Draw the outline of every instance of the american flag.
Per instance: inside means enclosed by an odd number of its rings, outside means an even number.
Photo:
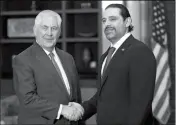
[[[170,98],[169,89],[171,85],[170,74],[170,69],[168,61],[168,56],[167,39],[166,20],[164,4],[162,1],[153,1],[152,6],[153,11],[152,28],[152,33],[151,44],[152,50],[156,58],[157,62],[157,70],[156,77],[155,90],[154,97],[152,105],[153,114],[156,119],[162,124],[166,124],[167,123],[171,113],[170,110]]]

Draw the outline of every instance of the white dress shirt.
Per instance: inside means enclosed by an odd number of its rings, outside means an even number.
[[[113,53],[111,58],[112,58],[118,49],[125,41],[131,34],[129,31],[128,33],[127,33],[118,41],[114,44],[111,43],[110,47],[114,47],[115,49],[115,51]],[[101,71],[101,75],[103,75],[103,71],[107,57],[106,56],[103,62]]]
[[[52,52],[54,54],[54,58],[61,72],[62,78],[63,76],[64,83],[67,89],[67,91],[70,95],[70,89],[69,82],[63,67],[60,59],[56,52],[55,47]],[[56,120],[57,119],[61,118],[60,117],[63,105],[61,103],[60,106]],[[49,53],[50,55],[50,52],[46,50],[43,48],[43,49],[50,59]]]

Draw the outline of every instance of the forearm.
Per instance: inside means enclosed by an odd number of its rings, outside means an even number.
[[[82,120],[86,120],[90,118],[92,116],[97,113],[97,94],[99,93],[96,93],[90,100],[86,101],[83,103],[82,102],[82,106],[84,109],[84,114],[82,118]]]

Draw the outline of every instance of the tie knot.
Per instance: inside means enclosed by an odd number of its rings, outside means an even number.
[[[50,58],[54,58],[54,54],[51,52],[50,51],[49,56]]]
[[[114,54],[112,53],[116,50],[114,49],[116,48],[112,47],[110,48],[108,53],[110,54]]]

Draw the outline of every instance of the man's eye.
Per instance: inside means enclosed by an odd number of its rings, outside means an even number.
[[[52,30],[57,30],[57,27],[53,27]]]
[[[41,27],[45,30],[47,30],[47,27],[45,26]]]
[[[109,20],[114,21],[116,20],[116,18],[112,18]]]
[[[107,21],[105,20],[103,18],[102,23],[105,23]]]

